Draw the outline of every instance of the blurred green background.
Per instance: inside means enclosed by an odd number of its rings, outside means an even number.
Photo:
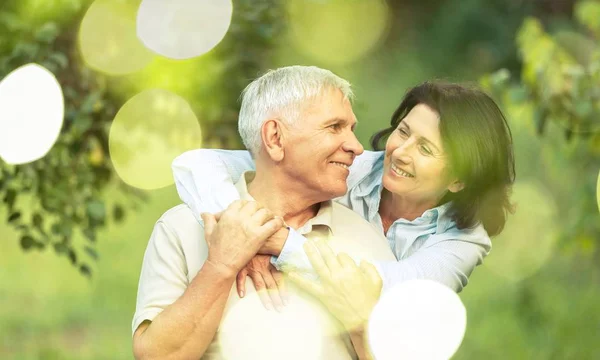
[[[295,64],[324,66],[349,80],[355,88],[358,138],[366,145],[372,133],[385,126],[407,88],[427,79],[479,82],[503,107],[513,131],[517,169],[513,200],[518,205],[504,232],[494,240],[492,253],[471,277],[469,286],[460,294],[468,313],[467,333],[455,359],[600,359],[600,246],[600,178],[600,2],[589,0],[406,0],[402,1],[328,0],[234,0],[231,26],[223,41],[207,54],[188,60],[171,60],[157,56],[131,74],[110,74],[94,66],[82,55],[79,30],[91,0],[3,0],[0,6],[0,79],[23,64],[37,62],[53,72],[63,87],[66,106],[65,123],[57,144],[44,158],[30,164],[16,166],[0,161],[0,359],[131,359],[131,323],[142,256],[154,223],[164,211],[180,202],[173,185],[153,190],[140,190],[127,185],[115,171],[109,148],[110,126],[119,108],[132,96],[146,89],[159,88],[171,91],[188,101],[202,127],[202,142],[191,147],[241,149],[236,127],[239,93],[248,82],[266,69]],[[119,31],[135,30],[135,10],[141,1],[99,0],[116,11],[122,26]],[[178,129],[161,144],[179,151],[186,129]],[[144,176],[171,171],[167,165],[159,164]],[[131,48],[115,48],[116,58],[130,55]],[[128,161],[141,161],[133,150]]]

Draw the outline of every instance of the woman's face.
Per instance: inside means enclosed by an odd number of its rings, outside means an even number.
[[[417,104],[405,117],[389,137],[386,145],[384,163],[383,186],[390,192],[420,203],[427,202],[437,203],[444,195],[448,191],[456,192],[462,189],[462,184],[450,176],[450,171],[447,165],[447,157],[444,151],[439,128],[439,115],[425,104]]]

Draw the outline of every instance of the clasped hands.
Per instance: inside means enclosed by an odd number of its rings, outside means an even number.
[[[244,297],[246,276],[250,276],[264,306],[269,310],[275,308],[280,311],[287,301],[288,297],[283,274],[275,269],[270,262],[271,255],[279,256],[289,232],[282,219],[257,203],[241,200],[233,203],[221,214],[202,214],[205,226],[205,233],[209,251],[209,261],[224,265],[236,275],[237,290],[240,297]],[[304,244],[304,249],[315,271],[319,277],[318,281],[310,280],[297,273],[291,272],[288,277],[301,288],[319,299],[338,320],[350,331],[360,328],[365,324],[381,293],[382,280],[373,264],[364,261],[357,265],[355,261],[344,253],[337,254],[323,241],[309,241]]]
[[[201,214],[209,253],[207,261],[223,271],[226,276],[236,276],[238,293],[242,298],[245,294],[245,280],[247,275],[251,277],[261,301],[267,309],[277,308],[279,310],[283,307],[286,296],[283,274],[276,270],[270,263],[271,256],[278,256],[287,238],[289,231],[282,218],[275,215],[271,211],[255,201],[237,200],[221,213],[213,214],[205,213]]]

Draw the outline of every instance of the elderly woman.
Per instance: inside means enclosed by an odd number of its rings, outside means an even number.
[[[409,90],[392,116],[390,126],[374,135],[370,141],[374,149],[383,151],[367,152],[357,157],[350,169],[347,194],[335,200],[361,215],[386,236],[397,261],[374,263],[376,270],[368,264],[359,265],[343,254],[334,255],[325,243],[308,243],[291,228],[282,253],[305,250],[306,256],[289,257],[287,261],[297,262],[292,266],[275,258],[271,262],[280,270],[294,269],[292,280],[319,297],[335,316],[350,329],[366,321],[382,290],[409,279],[430,279],[440,282],[457,291],[466,286],[470,275],[491,249],[490,237],[500,233],[506,221],[506,212],[510,210],[509,193],[515,177],[511,133],[502,112],[490,97],[476,88],[441,82],[426,82]],[[213,204],[216,211],[229,204],[216,204],[213,193],[218,192],[221,199],[237,198],[233,184],[243,172],[253,168],[251,158],[245,151],[197,150],[175,160],[173,165],[179,194],[195,211],[202,205]],[[243,295],[243,281],[249,272],[257,290],[266,288],[284,292],[280,274],[271,267],[268,256],[258,255],[238,277],[238,291]],[[318,282],[295,273],[312,266],[320,278]],[[270,292],[271,299],[265,294],[262,299],[266,306],[271,300],[279,307],[283,302],[277,292]],[[201,175],[211,173],[210,179]]]

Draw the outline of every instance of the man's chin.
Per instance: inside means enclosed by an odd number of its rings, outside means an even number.
[[[348,190],[345,180],[344,181],[343,186],[338,186],[331,191],[332,197],[333,198],[331,199],[340,197],[346,194]]]

